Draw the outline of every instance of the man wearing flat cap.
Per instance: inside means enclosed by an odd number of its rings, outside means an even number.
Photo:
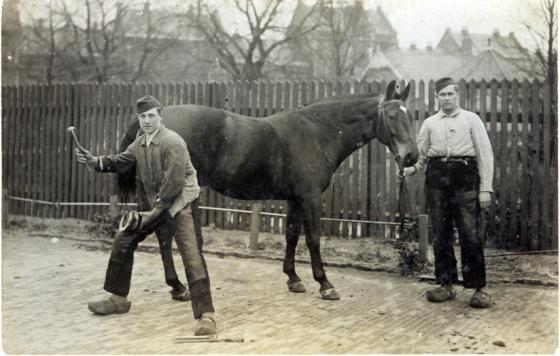
[[[115,236],[105,278],[104,289],[111,294],[107,299],[88,303],[89,310],[98,315],[119,314],[128,312],[131,305],[127,298],[131,281],[134,253],[139,243],[151,233],[174,235],[185,267],[189,288],[192,309],[196,322],[194,331],[196,335],[207,335],[216,333],[216,325],[213,315],[214,311],[206,265],[201,249],[202,243],[196,239],[191,210],[188,205],[199,196],[200,189],[198,184],[196,171],[191,162],[185,141],[175,132],[166,128],[162,122],[162,105],[153,97],[149,95],[138,99],[137,104],[138,121],[143,132],[123,153],[104,156],[93,156],[90,151],[76,149],[77,161],[93,167],[100,172],[115,172],[126,171],[135,163],[137,167],[137,195],[139,212],[131,215]]]
[[[475,291],[469,303],[472,308],[488,308],[491,304],[491,296],[485,291],[486,276],[481,219],[481,210],[490,206],[494,165],[492,149],[484,123],[475,113],[463,109],[458,106],[459,93],[457,83],[451,78],[446,77],[435,81],[436,97],[439,103],[439,112],[424,121],[418,134],[419,160],[415,165],[404,169],[403,176],[410,176],[426,166],[425,179],[425,190],[427,207],[433,229],[436,283],[441,286],[427,291],[426,296],[430,302],[442,302],[454,299],[457,294],[452,284],[458,281],[457,263],[454,252],[454,225],[458,229],[461,255],[462,274],[465,288],[471,288]]]

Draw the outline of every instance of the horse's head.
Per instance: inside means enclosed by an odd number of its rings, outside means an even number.
[[[418,158],[418,150],[416,142],[416,137],[412,120],[405,103],[410,89],[410,83],[398,94],[395,89],[397,83],[393,80],[388,86],[385,96],[379,103],[377,126],[377,140],[388,146],[395,157],[400,167],[407,167],[415,164]]]

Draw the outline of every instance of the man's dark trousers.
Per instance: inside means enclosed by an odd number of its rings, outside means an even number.
[[[435,262],[436,283],[442,285],[448,285],[458,281],[458,276],[456,262],[453,246],[453,223],[458,228],[461,253],[462,274],[465,288],[483,288],[486,283],[484,252],[484,243],[482,239],[482,229],[481,212],[479,200],[479,190],[480,180],[476,160],[472,159],[461,159],[444,162],[438,160],[430,159],[427,166],[425,185],[426,200],[433,230],[433,243]]]
[[[202,252],[202,243],[201,236],[195,233],[191,210],[188,206],[178,212],[172,219],[167,211],[163,213],[151,223],[139,231],[117,233],[114,240],[105,278],[104,288],[107,292],[122,296],[127,296],[130,290],[134,253],[139,243],[157,228],[164,224],[171,227],[185,267],[194,318],[199,319],[203,313],[214,312],[210,289],[210,284],[205,261]]]

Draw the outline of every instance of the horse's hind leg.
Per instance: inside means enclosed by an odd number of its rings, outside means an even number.
[[[173,234],[172,230],[167,227],[169,226],[163,226],[160,228],[156,229],[156,234],[158,241],[161,256],[163,264],[166,283],[173,288],[171,292],[173,299],[181,301],[187,301],[189,298],[186,287],[180,282],[174,264],[172,253],[172,242]]]
[[[287,223],[286,234],[286,247],[283,268],[283,272],[287,274],[289,279],[287,283],[290,291],[296,293],[305,292],[306,290],[301,280],[295,271],[295,251],[298,242],[302,224],[302,219],[301,208],[299,204],[293,201],[288,201]]]

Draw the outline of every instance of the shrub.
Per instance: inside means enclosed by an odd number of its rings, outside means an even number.
[[[422,260],[419,252],[419,248],[416,243],[404,242],[398,241],[395,245],[400,257],[399,266],[401,269],[401,274],[407,276],[414,275],[426,271],[427,267],[426,262]]]
[[[96,235],[108,235],[112,237],[115,235],[118,230],[120,219],[120,217],[113,218],[108,214],[96,213],[93,218],[93,224],[87,227],[86,230],[88,233],[92,233]]]

